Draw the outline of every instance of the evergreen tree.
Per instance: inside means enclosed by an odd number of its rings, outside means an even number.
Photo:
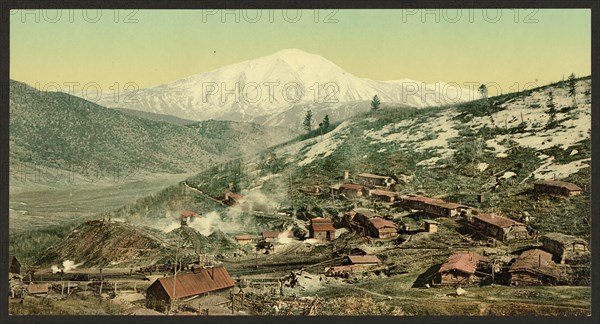
[[[312,110],[308,109],[306,112],[303,123],[303,126],[306,131],[311,131],[312,127],[312,121],[313,117]]]
[[[377,95],[375,95],[372,100],[371,103],[371,109],[373,110],[377,110],[380,106],[381,103],[380,100]]]
[[[557,121],[556,116],[557,112],[556,107],[553,101],[553,95],[552,91],[549,91],[548,96],[547,102],[546,103],[547,111],[546,111],[550,116],[546,127],[549,128],[555,127],[557,125]]]
[[[567,81],[568,93],[569,96],[573,98],[573,102],[575,106],[576,104],[576,78],[574,73],[572,73],[569,77]]]
[[[323,131],[327,132],[330,126],[330,123],[328,114],[326,114],[321,124],[321,129],[322,127]]]
[[[487,98],[488,96],[488,90],[486,85],[485,84],[481,84],[479,88],[478,87],[478,91],[481,96],[481,98]]]

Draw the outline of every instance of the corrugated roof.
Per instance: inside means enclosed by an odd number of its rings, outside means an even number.
[[[358,177],[372,178],[375,179],[387,179],[391,177],[367,173],[360,173],[362,174],[358,174]]]
[[[173,277],[160,278],[156,279],[171,298],[183,298],[232,287],[235,285],[233,280],[229,275],[227,271],[224,267],[216,267],[214,268],[206,268],[197,273],[191,273],[180,275]],[[175,283],[175,294],[173,294],[173,287]]]
[[[458,270],[469,274],[473,274],[477,268],[478,262],[489,262],[489,259],[476,253],[468,251],[458,251],[453,254],[449,256],[447,260],[441,266],[438,272],[441,273],[446,272],[452,270]]]
[[[536,274],[540,274],[550,276],[556,278],[560,278],[560,270],[556,263],[552,259],[552,254],[539,249],[534,249],[523,252],[515,261],[508,271],[511,272],[515,272],[524,271]]]
[[[378,264],[381,262],[379,258],[377,256],[373,255],[349,255],[348,258],[352,264]]]
[[[369,220],[377,229],[388,228],[397,228],[397,225],[393,222],[382,218],[376,217]]]
[[[482,221],[483,222],[502,228],[504,228],[516,225],[520,225],[524,226],[524,224],[508,218],[499,215],[491,214],[482,214],[484,213],[473,216],[473,217]]]
[[[49,285],[46,283],[30,283],[28,286],[28,290],[29,294],[48,293],[49,291]]]
[[[572,183],[562,181],[552,180],[541,180],[536,182],[535,183],[535,184],[539,184],[564,188],[568,190],[575,191],[580,191],[583,189],[582,188]]]
[[[348,183],[346,183],[341,185],[340,184],[340,188],[346,189],[357,190],[361,190],[366,187],[361,185]]]
[[[553,233],[548,233],[542,236],[542,239],[546,238],[560,243],[564,245],[568,245],[574,243],[585,244],[587,247],[588,243],[585,240],[574,236],[568,235],[562,233],[552,232]]]

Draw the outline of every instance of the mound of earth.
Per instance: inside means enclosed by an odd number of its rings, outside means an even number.
[[[94,266],[116,266],[133,265],[140,266],[154,264],[160,255],[170,254],[173,248],[159,238],[141,230],[130,224],[119,222],[109,222],[101,220],[92,220],[84,223],[75,229],[63,240],[48,248],[35,264],[40,265],[60,264],[65,260],[69,260],[87,267]]]

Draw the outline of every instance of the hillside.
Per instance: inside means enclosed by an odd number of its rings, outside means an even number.
[[[133,226],[122,222],[111,222],[99,220],[92,220],[84,223],[75,229],[64,239],[48,248],[37,261],[37,265],[45,265],[60,264],[66,260],[70,260],[77,264],[88,267],[93,266],[104,266],[113,265],[126,266],[128,261],[135,260],[136,265],[145,264],[152,264],[156,262],[156,258],[173,252],[173,247],[151,234]]]
[[[183,173],[200,170],[208,164],[258,152],[266,146],[276,144],[294,136],[292,132],[282,129],[273,133],[254,124],[215,122],[197,123],[190,127],[175,125],[171,122],[159,121],[123,113],[114,109],[109,109],[64,93],[50,92],[41,92],[22,83],[10,80],[10,142],[11,166],[16,167],[18,163],[51,169],[72,171],[85,177],[106,178],[123,176],[135,173]]]

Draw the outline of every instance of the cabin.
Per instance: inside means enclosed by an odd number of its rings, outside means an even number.
[[[254,238],[254,236],[247,234],[240,234],[242,235],[238,235],[234,236],[235,241],[239,244],[242,245],[250,244],[253,242]]]
[[[543,180],[534,183],[534,190],[536,193],[545,194],[562,197],[569,197],[581,194],[583,190],[578,186],[574,184],[568,182],[552,180]]]
[[[504,242],[529,239],[531,237],[525,224],[516,221],[499,215],[480,213],[481,214],[474,215],[472,219],[472,226],[481,234],[498,240]]]
[[[269,242],[275,242],[282,238],[286,239],[290,239],[294,237],[292,232],[290,231],[282,231],[284,232],[276,231],[262,231],[261,236],[262,240]]]
[[[388,189],[396,183],[396,181],[394,178],[387,176],[383,176],[374,174],[366,173],[362,173],[357,175],[357,182],[362,185],[367,186],[384,188]]]
[[[398,236],[397,226],[394,222],[378,217],[369,219],[369,225],[367,228],[368,236],[375,238],[384,239],[394,238]]]
[[[424,220],[424,226],[425,232],[430,233],[436,233],[438,230],[439,224],[440,223],[432,220]]]
[[[189,224],[189,222],[193,222],[196,219],[200,218],[200,215],[197,213],[193,211],[187,210],[183,210],[185,211],[181,211],[180,214],[181,225],[185,225],[184,226]]]
[[[310,238],[314,239],[319,243],[324,243],[331,242],[335,237],[335,229],[332,224],[332,220],[328,218],[312,218],[311,221],[311,225],[309,229]]]
[[[349,198],[358,198],[363,197],[367,188],[363,186],[358,184],[353,184],[347,183],[339,186],[338,193],[338,194],[342,194]]]
[[[434,285],[445,286],[466,286],[480,283],[485,277],[481,275],[483,269],[489,262],[488,258],[476,253],[468,251],[457,251],[448,257],[444,263],[440,267],[432,282]]]
[[[345,263],[350,265],[367,267],[374,266],[381,264],[381,260],[375,255],[350,255],[345,258]]]
[[[457,217],[465,214],[469,207],[464,205],[449,202],[439,199],[420,196],[409,196],[402,199],[402,206],[406,209],[422,211],[430,215],[438,217]]]
[[[197,296],[201,298],[210,295],[219,295],[228,297],[231,290],[235,285],[233,280],[224,267],[209,267],[207,268],[201,268],[194,272],[175,276],[160,278],[156,279],[146,290],[146,307],[150,309],[154,309],[158,311],[163,311],[169,308],[172,301],[185,298],[186,299]]]
[[[544,250],[552,254],[554,261],[561,264],[568,263],[582,256],[590,254],[588,242],[580,238],[573,236],[560,233],[547,233],[541,237]]]
[[[369,191],[369,196],[372,200],[377,201],[379,201],[387,203],[394,203],[398,198],[398,193],[379,189],[374,189]]]
[[[16,274],[20,274],[21,270],[21,265],[17,258],[15,256],[9,255],[9,260],[8,258],[9,266],[9,273]]]
[[[47,283],[36,283],[30,282],[27,289],[29,295],[37,295],[35,296],[43,295],[47,295],[49,292],[49,284]]]
[[[552,259],[552,254],[539,249],[534,249],[523,252],[514,262],[509,269],[510,277],[510,284],[522,286],[525,285],[554,285],[558,283],[561,278],[561,270],[558,266]]]

